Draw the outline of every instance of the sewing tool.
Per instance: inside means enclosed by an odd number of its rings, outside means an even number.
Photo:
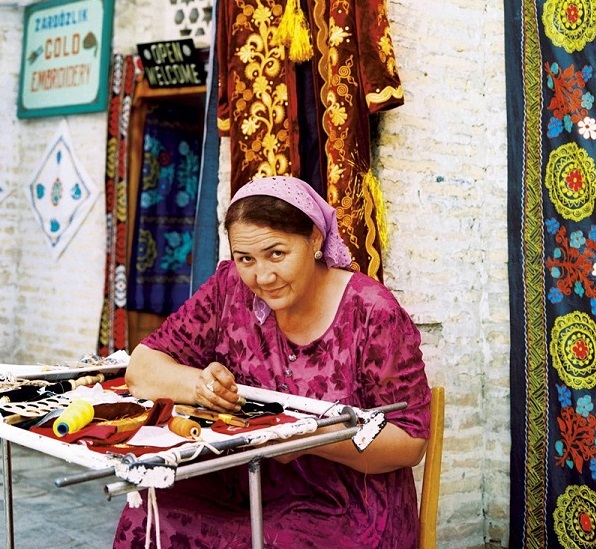
[[[23,386],[19,388],[0,393],[0,404],[15,402],[35,401],[49,396],[53,394],[62,394],[75,389],[79,386],[88,385],[92,385],[105,381],[105,376],[101,373],[95,376],[90,375],[68,380],[64,380],[53,384],[42,386]]]
[[[168,428],[173,432],[181,436],[189,438],[198,438],[200,434],[201,430],[200,425],[196,422],[190,419],[184,417],[174,416],[168,423]]]
[[[245,427],[249,424],[245,419],[229,414],[220,413],[190,406],[177,404],[175,407],[175,411],[181,415],[213,422],[220,420],[229,425],[241,427]]]
[[[82,399],[78,399],[73,401],[65,408],[63,412],[55,421],[53,427],[53,431],[56,436],[60,437],[70,433],[75,433],[87,425],[93,420],[94,414],[93,405],[89,402]]]
[[[271,415],[275,415],[283,413],[284,409],[283,405],[278,402],[263,403],[254,401],[248,401],[244,398],[244,402],[241,406],[241,414],[250,417],[259,416],[268,414]]]
[[[0,411],[3,415],[5,412],[11,415],[4,416],[2,421],[10,425],[20,424],[22,422],[43,416],[55,410],[61,410],[68,406],[71,401],[66,395],[54,395],[53,396],[30,402],[22,402],[0,403]]]

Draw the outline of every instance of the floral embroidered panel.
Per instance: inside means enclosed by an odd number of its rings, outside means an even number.
[[[510,547],[535,549],[596,547],[596,323],[596,218],[594,211],[596,196],[596,134],[595,77],[596,2],[592,0],[514,0],[506,3],[506,52],[509,160],[509,263],[511,323],[511,422],[512,426]]]

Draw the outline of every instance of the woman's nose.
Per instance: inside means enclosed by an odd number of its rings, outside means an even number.
[[[275,280],[275,275],[273,269],[265,262],[260,262],[256,264],[255,275],[256,281],[258,285],[265,285],[270,283]]]

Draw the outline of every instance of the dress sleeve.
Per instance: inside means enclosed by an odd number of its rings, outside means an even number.
[[[233,282],[230,272],[231,261],[224,261],[218,267],[217,271],[175,312],[168,316],[162,326],[145,338],[142,343],[151,348],[166,353],[180,363],[197,367],[204,367],[214,360],[219,321],[225,297],[231,292],[229,287]]]
[[[407,409],[387,414],[387,419],[401,428],[413,437],[428,438],[430,418],[430,390],[426,376],[420,346],[421,341],[420,334],[410,317],[387,290],[379,293],[368,319],[368,334],[362,350],[361,382],[364,392],[364,399],[367,408],[403,401],[407,402]]]
[[[370,113],[373,113],[398,107],[404,103],[404,94],[398,74],[397,67],[387,14],[385,0],[355,0],[355,18],[357,26],[357,30],[360,66],[360,72],[363,90]]]

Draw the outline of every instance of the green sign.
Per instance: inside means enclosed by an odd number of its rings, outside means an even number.
[[[104,111],[107,107],[108,97],[108,86],[114,6],[114,0],[50,0],[25,7],[24,34],[17,116],[24,118]]]

